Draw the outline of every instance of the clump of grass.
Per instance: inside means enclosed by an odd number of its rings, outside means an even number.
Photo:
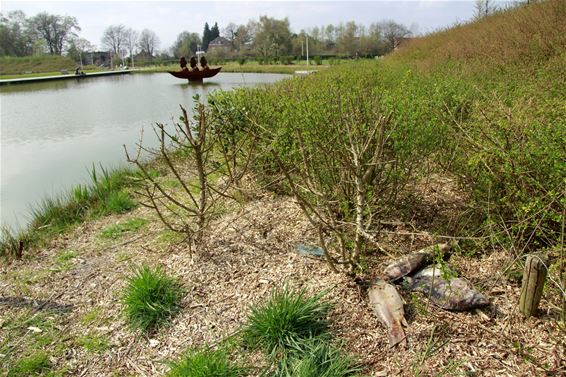
[[[243,329],[243,339],[245,344],[253,348],[259,348],[272,357],[285,357],[294,350],[301,350],[312,339],[318,337],[325,338],[328,332],[326,317],[330,307],[330,303],[322,299],[325,292],[310,297],[306,295],[305,289],[295,290],[286,287],[272,291],[270,299],[262,305],[252,306],[247,326]]]
[[[228,353],[223,349],[213,350],[206,348],[189,349],[181,359],[180,361],[170,363],[171,369],[167,375],[169,377],[181,377],[185,376],[198,377],[235,377],[245,375],[245,368],[237,365],[230,361],[228,357]]]
[[[91,333],[87,333],[89,334],[82,335],[76,338],[76,343],[81,346],[87,351],[93,353],[101,353],[105,351],[109,348],[109,344],[107,339],[103,336],[99,334]]]
[[[124,234],[130,232],[134,232],[138,230],[144,226],[147,222],[147,220],[140,218],[134,218],[122,223],[115,224],[105,228],[101,233],[101,237],[105,238],[114,239],[121,237]]]
[[[0,257],[11,257],[9,256],[21,257],[22,248],[25,241],[26,235],[22,233],[16,233],[6,226],[0,226]]]
[[[183,295],[184,291],[181,285],[177,280],[166,275],[160,267],[153,270],[147,266],[142,266],[129,278],[124,292],[122,301],[124,306],[124,311],[127,319],[132,328],[139,329],[143,331],[150,331],[165,323],[180,310],[180,302]]]
[[[350,356],[346,355],[339,349],[325,342],[319,343],[310,343],[300,355],[295,355],[289,359],[281,363],[279,369],[276,373],[276,377],[341,377],[352,376],[361,370],[359,366]]]
[[[42,352],[38,352],[30,356],[22,358],[16,362],[14,366],[9,370],[7,376],[10,377],[20,377],[27,376],[40,375],[46,372],[51,370],[51,364],[48,357],[46,353]]]
[[[102,308],[98,307],[96,307],[83,315],[80,320],[80,322],[84,325],[89,325],[100,322],[102,319]]]
[[[87,205],[86,204],[65,196],[44,199],[36,208],[32,209],[32,216],[31,229],[38,230],[42,230],[46,233],[53,234],[59,234],[70,226],[78,223],[83,220],[86,214]]]
[[[103,207],[103,212],[106,214],[117,213],[119,214],[128,212],[136,207],[136,203],[131,199],[129,194],[123,191],[117,191],[109,194],[105,199]]]
[[[93,167],[90,173],[93,185],[89,189],[91,200],[99,203],[98,210],[102,215],[113,213],[123,213],[135,208],[135,204],[126,192],[122,190],[128,182],[128,178],[131,173],[130,169],[118,169],[113,171],[109,171],[101,167],[99,174],[94,166]]]

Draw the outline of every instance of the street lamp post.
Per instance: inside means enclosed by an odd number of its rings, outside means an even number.
[[[308,34],[306,34],[306,55],[307,67],[309,64],[309,55],[308,38]]]

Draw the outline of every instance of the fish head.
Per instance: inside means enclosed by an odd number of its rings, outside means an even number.
[[[489,305],[490,303],[488,298],[482,294],[478,292],[476,292],[470,299],[471,308],[472,307],[480,307]]]

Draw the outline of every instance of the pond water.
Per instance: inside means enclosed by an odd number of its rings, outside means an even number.
[[[274,82],[288,76],[277,74],[251,74],[221,73],[202,84],[189,84],[166,73],[149,74],[131,74],[93,78],[13,85],[0,87],[0,137],[1,143],[0,186],[0,224],[19,230],[28,224],[30,210],[44,198],[62,195],[78,184],[89,183],[89,172],[94,164],[110,169],[127,165],[123,145],[133,151],[143,128],[144,146],[155,146],[156,140],[151,128],[156,122],[170,123],[180,115],[179,104],[190,110],[194,106],[193,97],[197,94],[204,99],[212,91]]]

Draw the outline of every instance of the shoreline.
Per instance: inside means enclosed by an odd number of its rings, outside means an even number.
[[[54,81],[74,79],[83,79],[99,77],[104,76],[109,76],[127,74],[134,72],[131,70],[122,70],[120,71],[110,71],[90,73],[84,75],[84,76],[73,74],[64,74],[60,75],[35,77],[23,78],[10,79],[0,80],[0,86],[19,84],[24,84],[37,82]]]

